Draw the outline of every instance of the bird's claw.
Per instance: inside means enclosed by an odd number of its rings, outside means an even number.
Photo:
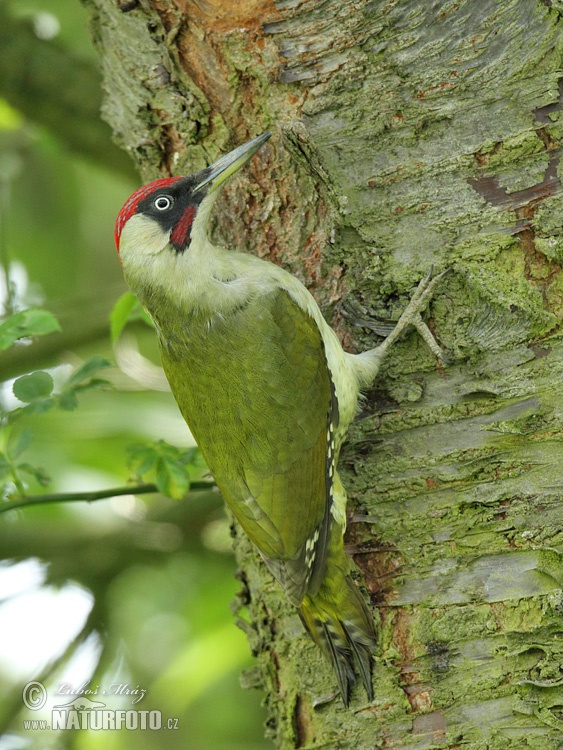
[[[420,281],[416,290],[392,331],[381,345],[387,348],[394,342],[409,325],[413,325],[431,350],[442,363],[449,364],[449,360],[437,342],[434,336],[426,324],[422,319],[421,314],[427,307],[437,285],[452,269],[449,268],[433,277],[433,267],[427,276]]]

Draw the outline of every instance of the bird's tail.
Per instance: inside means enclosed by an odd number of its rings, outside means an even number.
[[[339,576],[331,575],[330,565],[328,572],[315,595],[305,595],[299,610],[300,617],[311,636],[330,660],[336,674],[338,685],[344,704],[348,705],[352,686],[356,680],[356,670],[359,672],[369,700],[373,700],[372,673],[372,656],[377,644],[377,638],[373,619],[357,587],[351,578],[338,570]]]

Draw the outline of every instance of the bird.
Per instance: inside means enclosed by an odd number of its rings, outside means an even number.
[[[350,424],[355,417],[362,390],[371,385],[390,346],[412,323],[438,358],[443,353],[421,316],[443,274],[423,278],[392,332],[376,347],[358,354],[347,353],[310,292],[296,277],[272,262],[234,248],[215,246],[208,237],[209,218],[221,186],[260,150],[272,134],[267,131],[226,154],[196,174],[160,178],[136,190],[120,209],[115,226],[115,241],[126,282],[154,321],[163,368],[176,401],[229,508],[294,607],[311,637],[332,663],[343,704],[347,707],[359,673],[368,699],[373,701],[372,668],[378,640],[373,616],[350,573],[351,564],[344,547],[347,496],[337,470],[338,456]]]

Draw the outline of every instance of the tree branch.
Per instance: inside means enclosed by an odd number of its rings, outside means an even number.
[[[60,493],[33,495],[0,505],[0,513],[14,509],[60,502],[90,502],[119,496],[158,493],[160,489],[153,483],[140,484],[142,485],[87,492]],[[197,481],[190,484],[190,491],[198,491],[211,489],[217,485],[211,481]]]

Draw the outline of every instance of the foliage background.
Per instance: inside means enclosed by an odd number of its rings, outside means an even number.
[[[262,738],[263,715],[258,692],[239,689],[240,670],[253,665],[245,635],[234,626],[229,603],[240,589],[230,548],[228,523],[218,494],[198,491],[181,503],[150,494],[143,499],[130,496],[88,504],[57,504],[0,514],[0,696],[0,750],[16,748],[161,748],[163,735],[155,732],[63,733],[23,730],[23,719],[46,717],[26,710],[21,701],[22,686],[30,679],[44,679],[52,692],[60,682],[108,687],[114,682],[148,690],[138,708],[156,708],[166,717],[179,717],[179,729],[166,735],[167,747],[259,750],[269,746]],[[102,489],[126,484],[126,450],[131,443],[163,438],[176,445],[191,445],[191,437],[155,364],[158,360],[153,335],[143,325],[133,326],[122,339],[115,357],[110,343],[108,317],[113,305],[125,288],[113,246],[113,222],[118,208],[139,182],[126,158],[113,145],[105,125],[91,127],[98,105],[96,59],[85,29],[85,12],[75,0],[11,0],[0,7],[4,54],[0,52],[0,151],[2,303],[14,303],[17,310],[36,304],[56,313],[63,331],[11,349],[0,356],[1,406],[9,411],[17,405],[11,391],[13,377],[47,367],[57,383],[95,353],[121,362],[103,373],[113,388],[86,391],[74,412],[49,411],[19,420],[17,430],[29,428],[34,436],[25,460],[48,469],[52,482],[47,491],[62,492]],[[112,698],[106,701],[107,708],[130,708]],[[67,75],[62,81],[56,63],[66,64]],[[47,76],[37,89],[37,71]],[[46,491],[32,482],[30,492]]]

